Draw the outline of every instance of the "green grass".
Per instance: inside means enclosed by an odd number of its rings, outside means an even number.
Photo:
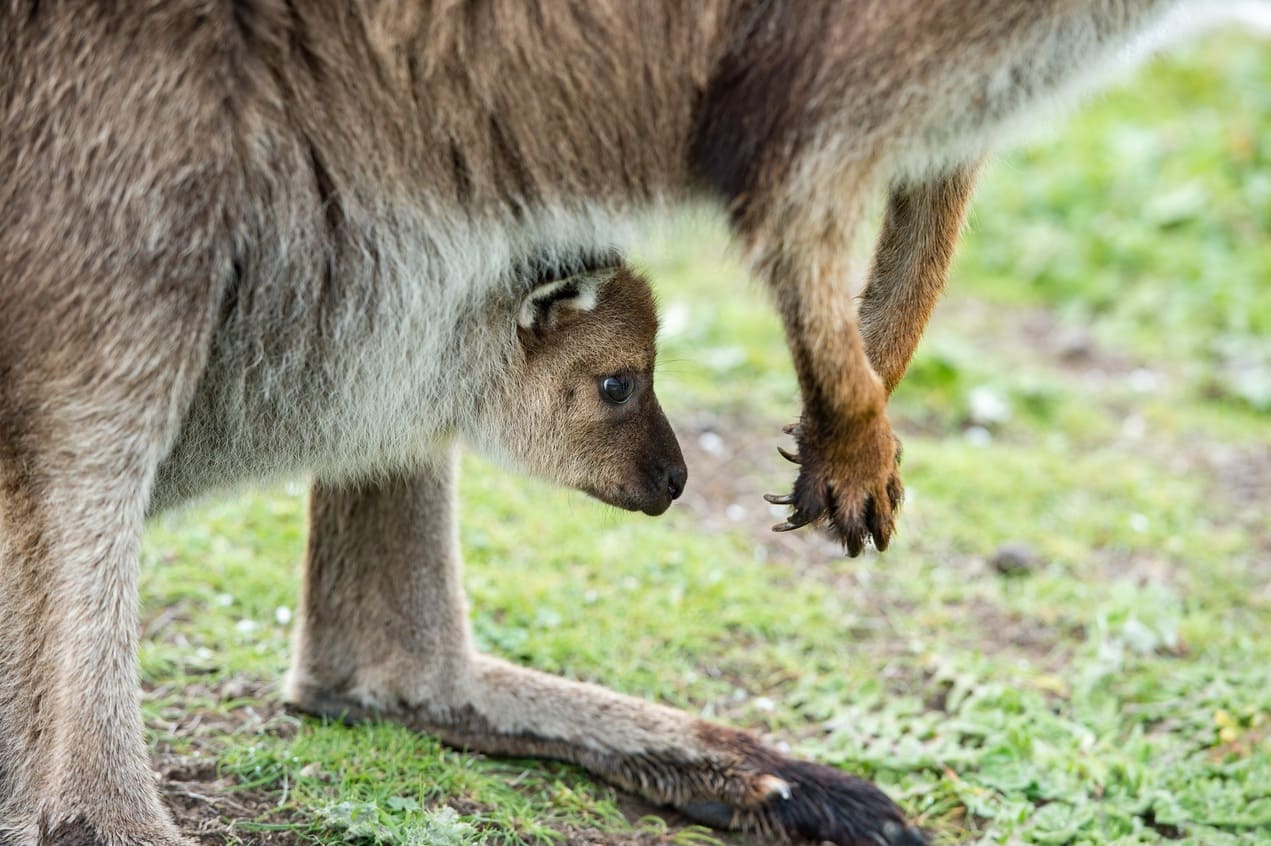
[[[1271,50],[1226,34],[1150,66],[1042,140],[988,168],[947,297],[892,408],[905,442],[906,503],[899,538],[888,553],[844,561],[812,538],[776,543],[759,526],[722,517],[731,501],[748,504],[791,481],[774,448],[798,396],[779,327],[762,294],[726,255],[717,221],[678,236],[650,235],[638,259],[658,285],[666,321],[658,395],[688,442],[709,428],[729,444],[764,444],[743,471],[689,478],[712,491],[713,516],[681,506],[657,520],[617,513],[574,494],[507,477],[475,459],[464,461],[462,536],[475,632],[481,647],[521,662],[704,713],[788,741],[799,753],[875,778],[944,843],[1271,843],[1271,537],[1267,532],[1271,369]],[[269,799],[259,816],[232,829],[247,843],[283,827],[317,843],[613,842],[666,831],[660,819],[627,820],[612,790],[561,764],[468,757],[391,725],[358,727],[242,715],[270,711],[289,650],[288,610],[296,601],[305,523],[301,486],[213,504],[155,521],[145,546],[147,714],[157,750],[211,756],[223,777]],[[992,562],[1004,543],[1027,548],[1028,566],[1003,573]],[[690,828],[666,833],[683,843],[707,837]],[[206,731],[181,721],[191,710],[208,716]]]

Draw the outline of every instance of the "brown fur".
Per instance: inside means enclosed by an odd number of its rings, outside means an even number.
[[[137,547],[145,514],[211,490],[273,475],[315,473],[314,528],[290,699],[308,710],[387,714],[481,749],[559,755],[714,822],[839,843],[916,842],[893,805],[868,785],[763,748],[744,735],[702,728],[685,714],[506,665],[470,651],[454,546],[450,444],[461,437],[516,466],[653,513],[678,492],[677,451],[651,391],[652,308],[636,286],[606,286],[595,310],[555,311],[561,343],[541,345],[541,326],[517,323],[526,301],[619,247],[621,221],[675,203],[710,200],[729,211],[737,237],[780,308],[803,397],[796,479],[787,527],[824,523],[854,552],[888,544],[902,490],[884,401],[904,370],[943,281],[979,159],[1027,106],[1064,93],[1172,6],[1168,0],[899,0],[640,2],[557,0],[174,0],[133,5],[70,0],[0,4],[0,611],[0,841],[178,843],[149,775],[136,700]],[[870,197],[886,192],[890,207],[869,274],[849,250]],[[636,376],[632,405],[604,406],[595,381],[617,366]]]

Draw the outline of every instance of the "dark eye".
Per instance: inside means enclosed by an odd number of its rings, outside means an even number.
[[[603,378],[600,382],[600,389],[603,397],[606,401],[616,405],[624,404],[631,397],[634,387],[633,380],[628,377],[615,375]]]

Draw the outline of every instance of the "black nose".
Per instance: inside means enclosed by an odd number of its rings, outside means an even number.
[[[678,499],[684,489],[687,478],[687,469],[682,465],[669,468],[666,472],[666,477],[667,489],[672,500]]]

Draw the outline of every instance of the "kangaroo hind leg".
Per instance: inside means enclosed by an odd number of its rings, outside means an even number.
[[[344,720],[391,719],[435,736],[454,746],[497,755],[548,757],[576,763],[602,778],[658,804],[674,806],[701,822],[799,841],[874,846],[915,846],[924,842],[917,830],[907,827],[898,808],[874,785],[828,767],[790,758],[744,732],[706,722],[687,713],[505,662],[473,651],[462,587],[453,505],[454,465],[445,462],[409,477],[366,485],[315,484],[311,499],[311,532],[294,661],[287,687],[287,700],[303,711]]]
[[[23,316],[23,323],[7,326],[0,364],[0,842],[114,846],[171,846],[182,841],[160,799],[150,764],[140,713],[137,650],[139,549],[142,526],[157,468],[173,437],[200,366],[213,310],[200,303],[213,295],[207,282],[171,297],[119,294],[141,283],[102,282],[96,308],[78,311],[80,300],[62,298],[52,285],[4,268],[0,257],[0,312]]]

